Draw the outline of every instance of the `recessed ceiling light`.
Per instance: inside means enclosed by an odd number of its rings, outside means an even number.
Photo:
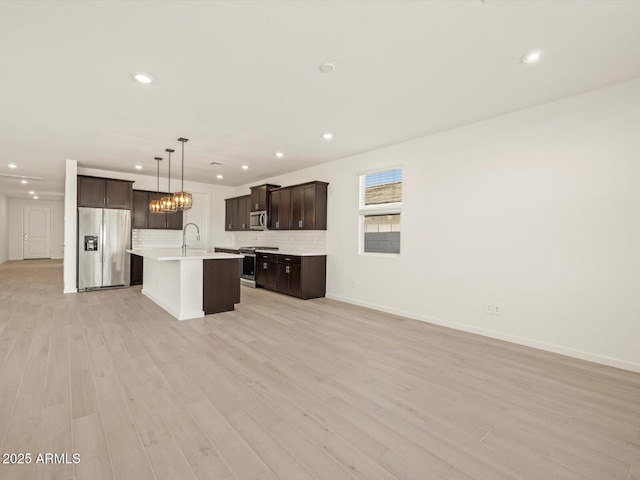
[[[39,197],[37,196],[33,196],[33,199],[37,200]]]
[[[331,140],[334,136],[334,134],[330,132],[326,132],[322,134],[322,137],[326,140]]]
[[[218,179],[222,179],[224,178],[222,174],[217,174],[216,177]]]
[[[147,74],[142,72],[138,72],[133,75],[135,80],[139,82],[140,83],[146,84],[150,84],[153,80],[151,76]]]
[[[141,165],[136,165],[133,167],[137,170],[142,170],[143,168],[143,166]]]
[[[28,181],[25,179],[23,179],[19,182],[22,184],[28,184]]]
[[[522,57],[521,60],[523,63],[530,64],[535,63],[541,60],[543,55],[542,51],[536,50],[538,51],[534,51],[530,52]]]
[[[284,157],[284,153],[282,152],[276,152],[275,155],[276,157],[280,158]]]
[[[8,164],[8,167],[12,169],[16,169],[17,167],[17,165],[13,163],[9,163],[11,164]]]
[[[35,191],[32,190],[27,193],[30,195],[35,195]]]
[[[241,169],[242,168],[244,170],[248,170],[249,168],[249,166],[247,165],[242,165]]]
[[[334,71],[335,69],[335,65],[331,63],[324,63],[319,66],[319,70],[323,73],[330,73]]]

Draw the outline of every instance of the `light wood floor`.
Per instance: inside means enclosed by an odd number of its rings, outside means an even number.
[[[236,311],[179,323],[140,294],[140,288],[62,295],[60,261],[23,261],[0,265],[0,444],[2,453],[80,453],[78,465],[0,465],[0,479],[246,480],[251,479],[469,480],[534,479],[583,480],[640,479],[640,375],[635,374],[323,299],[303,301],[261,290],[243,289],[243,299]]]

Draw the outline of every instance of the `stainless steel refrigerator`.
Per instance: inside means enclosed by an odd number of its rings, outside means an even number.
[[[79,291],[115,287],[128,287],[130,283],[130,255],[125,251],[130,248],[131,230],[131,214],[129,210],[78,207],[78,269],[77,282]]]

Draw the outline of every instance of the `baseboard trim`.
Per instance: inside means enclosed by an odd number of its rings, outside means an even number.
[[[66,294],[73,293],[77,293],[77,289],[75,288],[71,289],[63,289],[63,293]]]
[[[422,315],[347,298],[327,293],[326,298],[364,307],[407,318],[426,322],[466,332],[472,333],[521,345],[567,356],[603,365],[618,368],[629,371],[640,373],[640,364],[575,349],[568,347],[546,343],[531,339],[511,335],[487,329],[480,328],[427,315]]]

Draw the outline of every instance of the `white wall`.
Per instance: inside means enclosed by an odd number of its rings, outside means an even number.
[[[23,260],[23,213],[25,205],[35,206],[50,207],[51,211],[51,258],[63,258],[64,228],[64,203],[62,202],[27,199],[9,198],[9,260]]]
[[[328,221],[328,296],[427,321],[508,340],[640,372],[640,306],[638,302],[640,266],[640,80],[635,80],[422,138],[266,180],[283,186],[310,180],[330,181]],[[402,224],[402,254],[397,258],[358,255],[358,173],[370,169],[401,164],[404,169]],[[484,314],[485,300],[503,303],[503,316]]]
[[[8,260],[9,244],[9,203],[7,197],[0,193],[0,265]]]
[[[65,165],[65,188],[64,211],[64,249],[63,272],[63,293],[69,293],[77,292],[77,189],[77,160],[67,159]]]

